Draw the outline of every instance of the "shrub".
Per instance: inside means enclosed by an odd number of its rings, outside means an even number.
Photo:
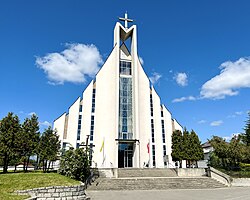
[[[74,179],[84,182],[88,177],[90,174],[90,167],[89,163],[88,154],[83,148],[75,149],[71,148],[65,152],[64,155],[62,155],[60,162],[60,167],[58,171],[61,174],[71,178]]]
[[[240,163],[239,165],[241,170],[244,171],[250,171],[250,164],[248,163]]]

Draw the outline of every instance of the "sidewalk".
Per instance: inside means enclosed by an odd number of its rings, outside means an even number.
[[[87,196],[91,197],[91,200],[127,200],[131,199],[136,200],[178,200],[182,199],[189,200],[246,200],[250,200],[250,187],[232,187],[230,188],[213,189],[209,189],[181,190],[177,189],[169,190],[145,190],[115,191],[86,191]]]

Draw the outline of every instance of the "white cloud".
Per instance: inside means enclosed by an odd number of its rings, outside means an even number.
[[[202,124],[206,123],[206,120],[202,120],[198,121],[198,124]]]
[[[237,115],[242,115],[244,113],[242,111],[238,111],[234,113]]]
[[[36,115],[38,115],[34,112],[32,112],[28,113],[29,116]]]
[[[162,75],[156,72],[153,72],[151,77],[149,77],[150,80],[152,84],[154,84],[159,81],[159,80],[162,76]]]
[[[174,103],[181,102],[189,100],[189,101],[193,101],[197,100],[197,98],[193,96],[189,96],[185,97],[177,98],[171,101]]]
[[[217,120],[219,121],[214,121],[210,123],[210,126],[219,126],[224,122],[221,120]]]
[[[223,139],[224,139],[228,142],[235,136],[237,136],[241,134],[242,133],[233,133],[229,136],[224,136]]]
[[[202,86],[200,94],[202,98],[217,99],[222,99],[226,97],[227,96],[233,96],[238,94],[240,88],[249,88],[250,86],[250,57],[246,57],[248,58],[241,58],[235,62],[229,61],[222,63],[219,68],[221,69],[221,70],[220,74],[214,77],[208,81]]]
[[[236,118],[234,117],[239,116],[243,114],[243,112],[241,111],[236,111],[234,114],[226,116],[229,118]]]
[[[51,123],[47,121],[43,121],[45,122],[39,122],[39,125],[45,126],[49,127],[47,126],[51,126]]]
[[[184,86],[182,87],[187,86],[188,82],[188,78],[186,73],[179,73],[174,76],[174,80],[176,81],[179,86]]]
[[[139,57],[139,60],[142,66],[144,63],[144,61],[142,57]]]
[[[86,81],[86,76],[92,77],[96,74],[99,69],[99,67],[103,62],[99,51],[95,45],[91,44],[92,45],[78,44],[66,44],[66,49],[59,53],[50,53],[43,57],[36,57],[36,63],[39,68],[43,69],[47,75],[50,84],[64,84],[64,82],[82,83]]]

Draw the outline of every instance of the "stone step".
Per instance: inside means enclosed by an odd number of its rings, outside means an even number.
[[[154,177],[156,178],[148,177],[136,177],[132,178],[102,178],[98,179],[90,186],[89,186],[87,190],[155,190],[178,189],[197,189],[214,188],[218,188],[225,187],[224,185],[218,182],[213,179],[206,177],[187,178],[179,177],[174,177],[170,178],[164,177]]]
[[[118,176],[119,178],[126,177],[176,177],[177,175],[175,169],[157,169],[158,168],[151,169],[153,168],[145,169],[138,169],[133,168],[129,169],[118,169]]]

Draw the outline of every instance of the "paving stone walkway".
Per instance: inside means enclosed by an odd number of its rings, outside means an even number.
[[[151,190],[153,191],[145,190],[141,190],[119,191],[87,191],[87,195],[93,200],[178,200],[182,199],[189,200],[250,200],[250,187],[230,187],[232,188],[209,189],[193,189],[187,190],[185,189],[181,190],[177,189],[173,190]]]

